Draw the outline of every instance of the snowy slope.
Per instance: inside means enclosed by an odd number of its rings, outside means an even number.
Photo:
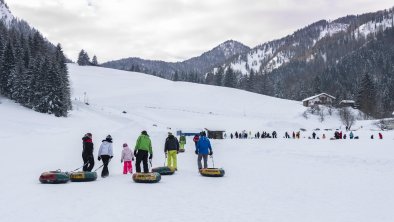
[[[4,22],[7,24],[9,24],[14,18],[14,17],[11,13],[8,7],[4,2],[3,0],[0,0],[0,20],[6,21]]]
[[[305,56],[310,56],[307,60],[308,62],[318,55],[309,55],[317,52],[313,52],[313,47],[319,43],[326,38],[330,38],[336,34],[345,33],[350,30],[357,39],[361,37],[367,37],[372,34],[389,29],[394,26],[394,15],[392,11],[377,11],[374,16],[355,22],[351,20],[358,20],[355,15],[353,19],[352,16],[342,18],[332,21],[321,20],[280,39],[264,43],[255,47],[249,51],[238,56],[225,64],[221,65],[224,69],[230,67],[235,71],[244,75],[249,75],[252,70],[256,73],[269,73],[274,70],[295,59],[304,59]],[[383,12],[385,14],[382,19],[378,19]],[[366,14],[361,16],[368,17]],[[218,71],[215,67],[214,72]]]
[[[96,221],[205,221],[259,221],[326,222],[339,221],[348,222],[391,221],[394,216],[391,207],[394,203],[394,177],[393,132],[384,132],[385,140],[371,140],[367,137],[374,132],[368,122],[359,122],[356,133],[362,139],[337,141],[323,140],[287,140],[282,138],[285,130],[297,130],[302,127],[309,131],[302,132],[302,137],[310,135],[313,128],[334,128],[341,126],[335,115],[322,124],[315,118],[306,119],[301,116],[305,109],[300,102],[277,99],[233,89],[179,82],[173,82],[138,73],[132,73],[94,67],[80,67],[69,64],[74,102],[74,109],[68,118],[58,118],[26,109],[0,97],[0,136],[3,159],[0,163],[0,168],[4,169],[0,186],[0,210],[1,220],[9,222],[24,221]],[[225,178],[203,178],[197,173],[194,149],[190,137],[186,146],[186,153],[179,155],[179,170],[175,175],[163,178],[159,184],[146,185],[133,183],[130,176],[122,175],[120,159],[121,143],[128,142],[132,148],[141,130],[146,129],[152,137],[154,153],[153,166],[160,166],[164,163],[163,143],[170,126],[172,132],[184,128],[208,128],[232,130],[278,130],[279,139],[213,140],[215,166],[225,167],[226,173]],[[61,185],[43,185],[38,182],[38,177],[42,171],[58,169],[71,170],[81,165],[81,136],[87,132],[92,132],[96,155],[100,142],[108,133],[114,137],[115,156],[110,165],[110,177],[89,183],[72,183]],[[83,100],[85,91],[90,105],[84,105]]]

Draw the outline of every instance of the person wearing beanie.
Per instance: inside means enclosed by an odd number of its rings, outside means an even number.
[[[105,140],[103,140],[99,150],[98,157],[99,162],[102,158],[103,162],[103,169],[101,175],[101,177],[106,178],[109,174],[108,166],[110,159],[114,158],[113,157],[113,153],[112,138],[110,135],[108,135]]]
[[[127,143],[124,143],[121,157],[121,164],[123,161],[124,165],[123,170],[123,174],[131,173],[131,174],[133,173],[132,162],[133,160],[134,162],[134,157],[133,153],[129,147],[128,147]]]
[[[136,172],[139,173],[141,172],[141,165],[140,167],[141,162],[143,163],[143,167],[144,173],[149,173],[148,162],[148,155],[150,160],[153,158],[152,144],[148,134],[147,135],[147,131],[143,130],[138,138],[136,142],[134,153],[134,154],[136,158]]]
[[[177,155],[179,152],[179,143],[176,137],[175,136],[174,137],[170,131],[168,134],[168,137],[166,138],[164,150],[166,157],[168,157],[167,162],[167,166],[175,170],[177,170]]]
[[[83,145],[82,158],[84,163],[83,167],[83,171],[86,172],[91,172],[94,166],[94,157],[93,153],[94,147],[92,140],[92,135],[91,133],[86,133],[82,139],[83,143]]]

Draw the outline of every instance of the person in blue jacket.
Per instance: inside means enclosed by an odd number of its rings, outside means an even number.
[[[204,168],[207,168],[208,156],[213,154],[211,145],[209,140],[206,136],[206,134],[205,132],[201,132],[200,134],[200,138],[197,143],[196,146],[195,154],[198,155],[198,168],[201,169],[202,167],[201,160],[204,159]]]

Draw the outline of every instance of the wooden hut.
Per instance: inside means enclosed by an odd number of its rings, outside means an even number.
[[[334,101],[336,98],[326,93],[322,93],[302,100],[304,106],[307,107],[311,107],[317,105],[332,105]]]
[[[207,135],[209,139],[224,139],[224,136],[225,130],[216,130],[204,129],[207,131]]]

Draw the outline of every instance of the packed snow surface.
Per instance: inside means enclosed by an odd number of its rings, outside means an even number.
[[[74,109],[68,118],[58,118],[26,109],[4,98],[0,98],[0,133],[2,160],[0,164],[2,171],[0,207],[1,221],[8,222],[32,221],[43,222],[93,221],[97,222],[116,221],[158,221],[162,222],[185,221],[229,222],[233,221],[350,222],[391,221],[394,216],[394,161],[393,132],[383,132],[384,140],[368,139],[371,134],[377,135],[376,128],[369,122],[359,121],[354,128],[360,140],[313,140],[307,139],[315,128],[321,128],[317,133],[320,138],[324,132],[330,138],[334,132],[322,129],[345,130],[336,116],[327,117],[322,123],[315,117],[304,118],[302,114],[305,110],[301,102],[278,99],[233,89],[180,82],[173,82],[142,74],[92,67],[81,67],[69,65],[72,88]],[[185,153],[178,155],[178,170],[173,176],[163,176],[159,184],[135,184],[129,175],[123,175],[120,160],[121,147],[126,141],[132,148],[141,130],[147,130],[152,139],[154,153],[153,166],[162,166],[165,158],[163,151],[164,141],[168,131],[202,128],[227,130],[227,136],[231,132],[245,130],[249,132],[277,130],[279,139],[212,140],[215,167],[223,167],[227,174],[222,178],[206,178],[198,174],[193,142],[188,136]],[[39,184],[38,177],[43,171],[60,169],[69,171],[81,166],[82,135],[88,132],[92,132],[96,155],[102,139],[110,133],[114,139],[114,157],[109,166],[110,177],[92,182],[51,185]],[[301,139],[283,139],[284,131],[299,131],[301,127],[307,131],[301,131]],[[100,166],[101,162],[96,161],[96,167]]]

